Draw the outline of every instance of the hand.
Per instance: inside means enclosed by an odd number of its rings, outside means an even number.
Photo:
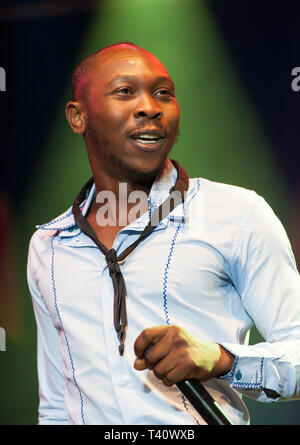
[[[158,326],[145,329],[138,337],[135,342],[134,347],[135,353],[137,357],[133,366],[137,370],[149,369],[153,371],[156,377],[161,380],[166,386],[170,386],[184,380],[193,378],[203,381],[226,374],[231,369],[234,359],[233,355],[216,343],[199,341],[199,339],[182,328],[174,325],[172,326]]]

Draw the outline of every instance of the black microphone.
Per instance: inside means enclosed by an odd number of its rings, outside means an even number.
[[[205,388],[198,380],[194,379],[190,379],[177,383],[176,385],[181,392],[194,407],[205,421],[206,421],[208,425],[234,425],[234,424],[225,413]]]

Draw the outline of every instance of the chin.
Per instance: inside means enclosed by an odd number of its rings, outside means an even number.
[[[118,171],[118,180],[121,182],[128,182],[135,183],[141,185],[146,185],[153,182],[158,174],[164,166],[167,156],[166,154],[163,159],[151,160],[152,161],[143,159],[144,160],[135,159],[131,162],[118,159],[114,157],[112,161],[117,169]]]
[[[160,165],[156,167],[151,169],[147,168],[129,167],[128,166],[126,170],[124,170],[124,174],[126,175],[126,180],[129,182],[135,183],[141,185],[145,185],[153,182],[161,169],[161,165]]]

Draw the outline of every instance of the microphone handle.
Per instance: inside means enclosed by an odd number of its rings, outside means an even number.
[[[194,379],[190,379],[177,383],[176,385],[178,388],[194,407],[205,421],[206,421],[208,425],[234,425],[233,423],[205,388],[198,380]]]

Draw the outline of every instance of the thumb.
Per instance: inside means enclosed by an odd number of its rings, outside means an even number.
[[[137,358],[134,363],[134,368],[139,371],[147,369],[147,367],[145,363],[145,361],[146,360]]]

